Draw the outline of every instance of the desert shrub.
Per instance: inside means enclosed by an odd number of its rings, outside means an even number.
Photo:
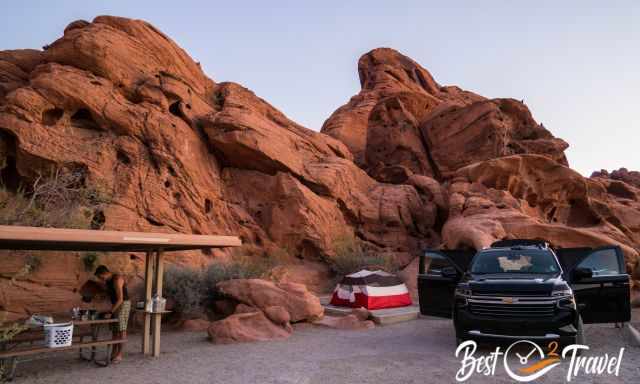
[[[231,261],[227,263],[220,263],[216,262],[210,265],[206,270],[202,271],[187,267],[179,267],[175,266],[169,267],[165,273],[163,289],[164,296],[174,302],[174,312],[188,315],[201,313],[204,307],[218,296],[216,284],[223,281],[234,279],[262,278],[267,276],[268,272],[274,267],[275,260],[268,257],[250,257],[237,252],[232,255]]]
[[[12,340],[16,336],[27,329],[24,325],[16,323],[12,324],[8,326],[4,324],[6,315],[3,311],[0,315],[0,345],[6,342]],[[0,360],[0,382],[5,382],[6,378],[5,375],[10,363],[10,359],[6,359],[4,360]]]
[[[27,271],[27,273],[31,273],[35,272],[40,268],[42,264],[42,260],[40,256],[36,255],[30,255],[26,257],[25,262],[25,267]]]
[[[85,270],[85,271],[90,272],[94,271],[97,266],[99,258],[98,254],[94,252],[88,252],[83,255],[81,259],[83,263]]]
[[[173,301],[174,305],[174,311],[181,314],[196,314],[200,313],[207,294],[207,287],[205,284],[204,273],[195,269],[187,267],[178,267],[174,266],[167,269],[164,278],[163,292],[165,297]]]
[[[335,255],[330,261],[330,265],[332,269],[337,275],[342,276],[367,268],[372,269],[382,269],[391,272],[395,272],[397,268],[390,257],[365,248],[361,241],[351,234],[344,234],[335,239],[333,244],[333,248]]]
[[[0,225],[19,225],[45,227],[72,228],[92,228],[97,229],[102,225],[100,213],[104,205],[110,201],[109,194],[98,187],[86,187],[84,172],[61,169],[55,169],[45,176],[38,176],[30,185],[22,185],[14,192],[4,186],[0,186]]]
[[[265,277],[268,273],[275,265],[272,259],[261,257],[251,258],[246,256],[234,255],[230,263],[214,263],[210,265],[206,271],[205,276],[206,285],[208,288],[208,294],[211,298],[216,296],[216,291],[215,287],[217,283],[233,279],[241,279],[260,278]]]

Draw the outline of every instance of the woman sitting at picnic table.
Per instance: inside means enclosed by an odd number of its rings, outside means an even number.
[[[107,292],[110,297],[112,305],[111,313],[106,315],[118,319],[118,322],[114,324],[114,339],[126,339],[128,322],[131,306],[129,299],[127,288],[125,280],[121,275],[110,272],[106,266],[100,265],[95,272],[95,276],[101,280],[106,286]],[[115,363],[119,363],[123,358],[123,348],[122,344],[114,344],[111,359]]]

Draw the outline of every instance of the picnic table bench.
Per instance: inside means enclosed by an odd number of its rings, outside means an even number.
[[[35,328],[31,328],[15,336],[13,339],[0,343],[0,370],[6,379],[10,380],[14,377],[17,364],[19,362],[18,358],[28,356],[74,350],[79,350],[79,357],[85,360],[92,361],[101,366],[108,366],[110,362],[111,349],[113,345],[126,343],[127,339],[111,339],[99,340],[99,332],[101,327],[110,325],[118,322],[118,319],[102,319],[98,320],[76,320],[72,321],[74,328],[73,340],[71,346],[52,348],[41,345],[34,345],[34,342],[44,341],[44,331],[42,327]],[[106,356],[104,362],[96,361],[96,349],[101,347],[106,347]],[[89,358],[85,357],[82,352],[86,349],[90,349],[91,353]],[[83,328],[87,326],[91,327],[89,331],[81,329],[76,332],[77,327]],[[90,341],[83,341],[89,336]]]

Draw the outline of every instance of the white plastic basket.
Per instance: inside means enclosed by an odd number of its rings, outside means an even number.
[[[73,329],[73,323],[62,323],[58,324],[44,324],[45,336],[45,343],[47,347],[52,348],[67,347],[72,345]]]

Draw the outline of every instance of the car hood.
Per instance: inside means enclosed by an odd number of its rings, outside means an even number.
[[[467,282],[473,294],[489,295],[490,294],[519,296],[538,295],[545,296],[550,295],[555,285],[562,283],[559,275],[539,274],[512,274],[502,273],[500,274],[477,274],[468,276]]]

